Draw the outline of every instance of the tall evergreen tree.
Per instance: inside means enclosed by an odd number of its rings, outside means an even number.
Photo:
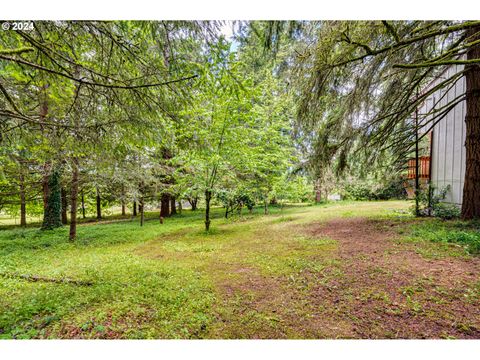
[[[42,230],[51,230],[63,226],[62,221],[62,212],[61,193],[60,172],[56,167],[52,172],[49,177],[48,186],[49,189],[42,227]]]

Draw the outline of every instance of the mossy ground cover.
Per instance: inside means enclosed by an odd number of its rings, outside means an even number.
[[[402,201],[383,202],[343,202],[312,206],[291,206],[281,209],[272,207],[266,217],[260,208],[251,213],[224,219],[222,209],[215,209],[212,229],[208,234],[204,231],[202,211],[185,211],[161,224],[152,212],[142,228],[136,220],[115,218],[115,222],[86,223],[78,228],[78,241],[69,244],[67,227],[46,231],[8,227],[0,230],[0,273],[33,275],[51,279],[73,279],[91,282],[90,287],[71,283],[33,282],[13,276],[0,276],[0,338],[304,338],[367,337],[476,337],[480,282],[476,273],[478,262],[467,246],[449,242],[433,242],[421,232],[430,227],[450,233],[448,225],[430,220],[415,221],[406,210],[410,204]],[[431,268],[449,272],[446,260],[454,262],[459,281],[448,283],[445,276],[437,277],[426,270]],[[469,320],[457,306],[466,305],[474,318]],[[437,305],[449,310],[432,320]],[[408,266],[417,266],[424,274],[407,271]],[[466,225],[460,230],[475,235],[475,229]],[[411,253],[418,257],[417,262],[408,264]],[[432,259],[434,253],[443,255]]]

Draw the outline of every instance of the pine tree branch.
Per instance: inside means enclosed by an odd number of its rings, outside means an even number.
[[[480,25],[480,21],[469,21],[458,25],[449,26],[449,27],[442,29],[428,32],[428,33],[407,39],[402,40],[394,44],[376,50],[372,50],[371,54],[366,54],[355,57],[332,65],[333,67],[337,67],[341,66],[364,59],[370,56],[378,55],[384,53],[388,51],[395,50],[401,47],[408,45],[437,36],[446,34],[479,26]]]
[[[360,43],[356,41],[351,40],[349,36],[344,32],[342,32],[342,35],[341,40],[350,44],[355,45],[361,47],[365,50],[367,56],[368,55],[372,55],[373,53],[373,51],[368,45]]]
[[[11,55],[20,54],[22,53],[34,51],[34,48],[30,47],[19,47],[21,48],[11,49],[0,49],[0,54],[3,55]]]
[[[4,96],[9,104],[11,105],[15,112],[22,115],[23,117],[23,115],[15,103],[6,90],[3,86],[1,82],[0,83],[0,91]]]
[[[421,68],[438,66],[451,65],[460,65],[475,64],[480,63],[480,59],[473,59],[469,60],[448,60],[431,62],[427,62],[415,64],[395,64],[391,67],[396,68],[408,69]]]
[[[168,85],[174,83],[190,80],[199,77],[197,74],[177,79],[171,80],[165,82],[149,84],[139,85],[125,85],[107,84],[95,82],[87,81],[89,80],[79,79],[71,75],[48,68],[25,60],[6,56],[0,54],[0,59],[15,62],[19,64],[25,65],[43,71],[56,75],[61,76],[82,84],[107,88],[116,89],[125,89],[129,90],[134,89],[155,87]]]

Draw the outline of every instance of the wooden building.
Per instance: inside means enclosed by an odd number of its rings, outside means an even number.
[[[437,192],[449,185],[451,190],[446,194],[445,202],[461,205],[465,173],[465,133],[465,100],[460,101],[465,92],[465,76],[461,76],[447,87],[438,90],[429,96],[419,109],[419,117],[421,122],[432,119],[432,110],[443,111],[448,103],[458,101],[456,105],[451,108],[444,118],[424,127],[423,132],[431,131],[430,138],[430,158],[428,174]],[[464,70],[462,64],[449,67],[423,91],[434,88],[441,81],[451,77]],[[428,171],[422,166],[419,172],[421,177]],[[426,165],[426,158],[420,162]],[[415,173],[413,169],[413,178]]]

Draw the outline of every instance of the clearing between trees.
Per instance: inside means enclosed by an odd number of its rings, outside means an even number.
[[[222,208],[212,209],[217,225],[208,233],[204,232],[202,213],[186,210],[162,224],[148,217],[143,228],[130,221],[88,224],[79,226],[77,243],[66,243],[64,239],[68,229],[60,228],[47,233],[34,229],[9,228],[0,232],[0,338],[359,338],[478,338],[480,334],[480,259],[471,253],[475,250],[458,243],[443,241],[455,234],[478,235],[471,223],[413,218],[406,209],[411,205],[405,201],[373,202],[343,202],[312,206],[290,206],[283,209],[272,207],[268,216],[262,216],[263,208],[255,208],[253,214],[223,219]],[[430,241],[436,233],[439,237],[436,242]]]

